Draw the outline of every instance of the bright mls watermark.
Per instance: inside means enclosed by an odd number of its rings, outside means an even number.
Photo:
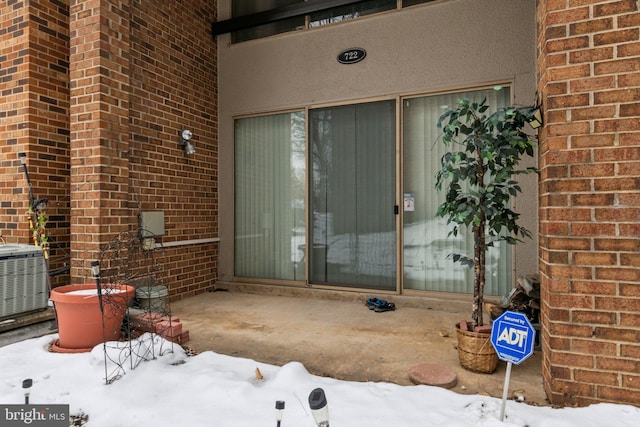
[[[24,426],[47,427],[69,427],[69,405],[62,404],[52,405],[21,405],[17,404],[9,405],[0,405],[0,426],[5,427]]]

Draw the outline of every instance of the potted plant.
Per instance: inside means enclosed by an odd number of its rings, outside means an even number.
[[[472,102],[468,99],[460,99],[456,106],[440,116],[437,125],[443,131],[442,141],[450,150],[441,157],[441,167],[436,176],[436,190],[445,192],[445,200],[438,208],[436,215],[447,218],[447,223],[454,225],[448,235],[456,236],[464,226],[473,233],[473,259],[465,254],[451,254],[454,261],[474,269],[472,312],[471,322],[461,322],[462,328],[458,325],[458,349],[462,366],[470,370],[491,373],[497,368],[498,359],[489,340],[490,328],[483,328],[483,308],[486,267],[485,260],[487,250],[498,242],[514,244],[532,236],[530,231],[518,224],[519,214],[512,210],[510,200],[522,191],[515,177],[519,175],[537,172],[533,167],[518,169],[519,163],[524,156],[534,156],[534,144],[532,137],[524,132],[524,126],[536,116],[536,107],[508,107],[500,109],[492,114],[485,114],[489,108],[485,99],[481,102]],[[460,340],[469,337],[469,348]],[[476,355],[485,357],[478,360],[473,360]],[[465,323],[469,326],[465,331]]]

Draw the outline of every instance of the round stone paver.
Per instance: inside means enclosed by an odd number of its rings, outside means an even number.
[[[414,384],[418,384],[443,387],[449,389],[455,386],[457,382],[457,376],[454,371],[447,367],[442,365],[432,364],[420,364],[412,367],[409,371],[409,378]]]

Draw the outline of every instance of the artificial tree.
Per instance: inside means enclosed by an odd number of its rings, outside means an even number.
[[[534,138],[523,131],[525,125],[536,117],[536,107],[510,107],[502,108],[491,114],[485,114],[490,107],[485,99],[481,102],[472,102],[467,98],[458,100],[457,105],[440,116],[437,125],[443,131],[442,142],[451,150],[441,157],[441,170],[436,174],[436,190],[445,190],[445,201],[438,207],[436,215],[447,218],[447,224],[454,224],[449,235],[457,236],[462,226],[472,229],[474,246],[473,258],[457,253],[451,255],[454,261],[474,269],[472,316],[473,327],[482,326],[486,266],[485,261],[487,250],[499,241],[514,244],[532,236],[530,231],[518,224],[520,215],[512,210],[510,200],[523,190],[514,177],[523,174],[534,173],[538,170],[533,167],[517,169],[523,156],[534,156]]]

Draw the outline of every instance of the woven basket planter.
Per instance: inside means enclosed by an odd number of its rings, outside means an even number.
[[[456,324],[457,335],[458,339],[458,353],[461,366],[466,369],[474,372],[491,374],[497,369],[499,360],[498,356],[490,341],[491,333],[483,333],[466,331],[460,329],[459,324]]]

